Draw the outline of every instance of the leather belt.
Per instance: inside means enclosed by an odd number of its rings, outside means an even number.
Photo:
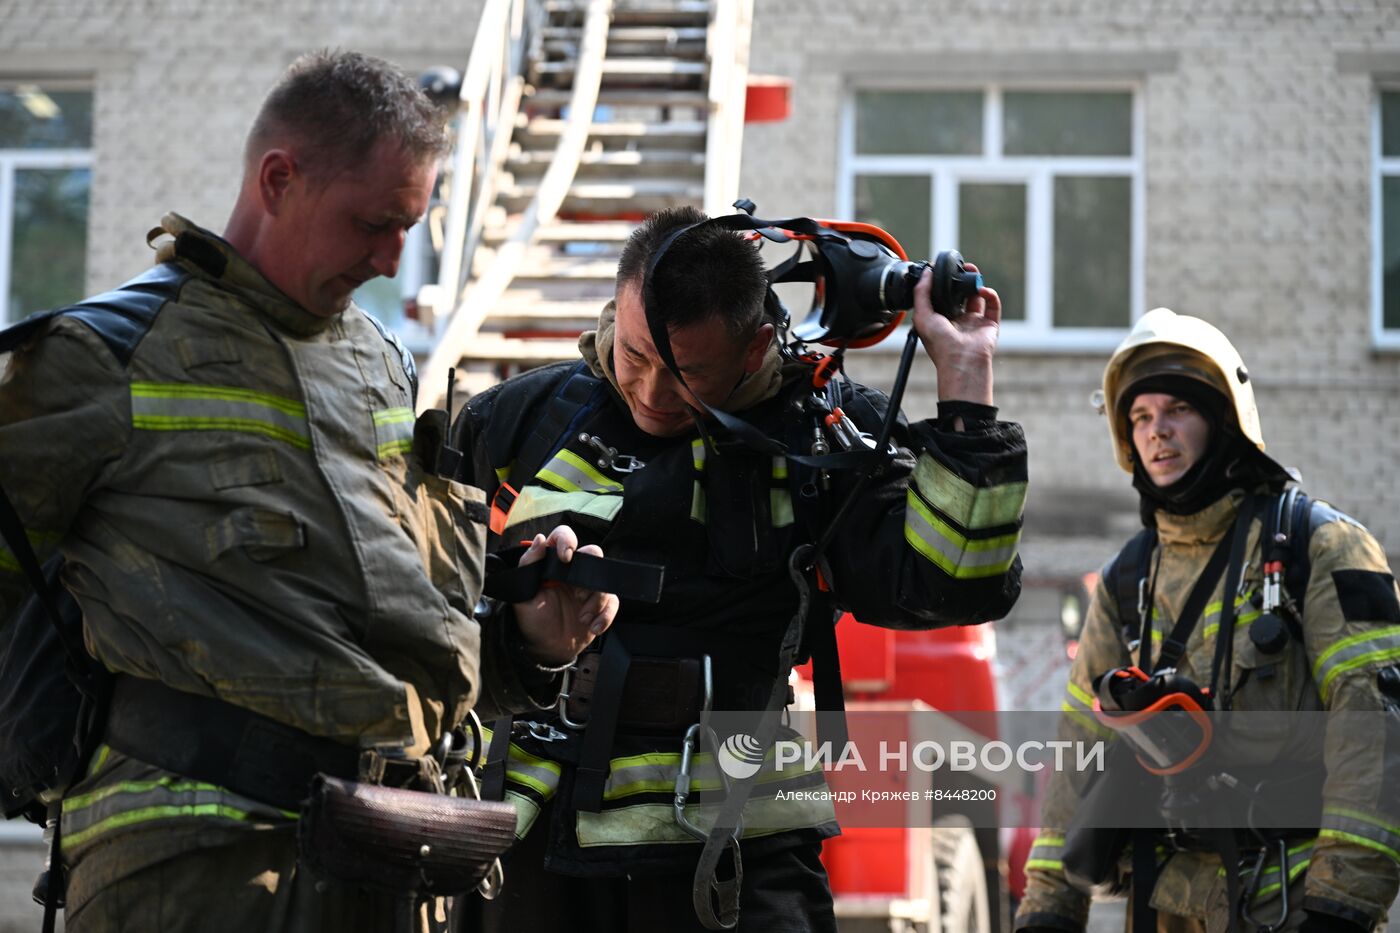
[[[119,752],[179,775],[223,787],[241,795],[283,809],[296,809],[309,794],[312,777],[319,773],[352,780],[358,776],[360,753],[357,748],[306,732],[222,700],[175,690],[154,680],[122,675],[116,677],[103,741]]]
[[[617,731],[650,734],[683,734],[688,727],[699,720],[703,695],[702,664],[698,658],[664,658],[633,655],[628,666],[616,727]],[[580,656],[570,676],[564,710],[570,723],[582,725],[590,719],[592,702],[600,667],[600,652],[590,651]]]

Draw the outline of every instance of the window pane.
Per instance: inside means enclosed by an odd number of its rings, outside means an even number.
[[[1125,177],[1056,177],[1054,184],[1054,251],[1053,322],[1055,327],[1127,327],[1130,320],[1131,228],[1131,181]]]
[[[858,91],[856,95],[856,149],[859,154],[908,154],[957,155],[980,154],[982,150],[982,120],[983,94],[979,92],[916,92]]]
[[[1132,155],[1132,94],[1124,92],[1009,92],[1004,95],[1004,153],[1011,155],[1123,156]]]
[[[976,264],[990,287],[996,289],[1002,300],[1004,320],[1025,320],[1026,230],[1026,186],[1022,184],[990,184],[966,183],[960,186],[959,252]]]
[[[90,148],[92,136],[92,95],[90,91],[67,91],[47,90],[35,85],[0,86],[0,149]]]
[[[1381,130],[1382,138],[1381,143],[1382,155],[1386,157],[1400,156],[1400,91],[1390,91],[1381,93]]]
[[[914,176],[864,175],[856,177],[855,192],[856,220],[881,227],[893,235],[904,248],[910,259],[914,261],[930,258],[931,228],[931,180],[929,176]]]
[[[1383,301],[1382,324],[1385,329],[1400,329],[1400,177],[1384,177],[1382,181],[1383,241],[1382,245],[1383,267]]]
[[[11,322],[37,311],[77,301],[84,297],[88,205],[91,174],[89,169],[71,169],[17,170],[14,176],[15,188],[8,316]]]

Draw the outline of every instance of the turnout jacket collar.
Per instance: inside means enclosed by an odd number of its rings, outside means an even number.
[[[726,400],[716,406],[730,412],[744,411],[778,395],[784,381],[782,358],[776,341],[770,345],[760,369],[744,378]],[[619,398],[623,397],[617,382],[612,363],[616,308],[615,301],[609,301],[600,313],[597,330],[584,332],[579,339],[579,351],[594,376],[606,379]]]
[[[197,225],[174,211],[164,215],[159,225],[147,233],[147,243],[157,249],[156,262],[182,261],[193,264],[209,277],[219,280],[223,286],[242,295],[250,305],[292,334],[305,337],[323,332],[342,316],[320,317],[303,308],[270,282],[223,238]],[[163,234],[171,235],[172,240],[154,243]]]
[[[1187,515],[1175,515],[1162,510],[1155,512],[1159,539],[1164,546],[1194,546],[1213,545],[1221,539],[1234,521],[1238,508],[1244,497],[1244,491],[1236,489],[1231,491],[1200,511]]]

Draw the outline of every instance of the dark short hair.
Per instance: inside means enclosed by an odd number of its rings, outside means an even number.
[[[297,144],[305,172],[316,177],[330,177],[361,162],[381,139],[395,139],[407,155],[425,161],[445,153],[448,141],[445,131],[447,112],[429,99],[403,71],[383,59],[347,50],[321,50],[299,56],[268,94],[248,134],[244,158],[250,163],[269,147],[289,138]]]
[[[689,230],[672,242],[654,271],[650,284],[652,309],[669,328],[683,327],[719,315],[730,335],[739,339],[749,339],[764,321],[764,302],[769,282],[756,244],[729,230],[710,225]],[[694,207],[673,207],[652,215],[633,233],[622,250],[617,273],[617,288],[642,286],[651,259],[668,235],[677,229],[706,221],[708,216]]]

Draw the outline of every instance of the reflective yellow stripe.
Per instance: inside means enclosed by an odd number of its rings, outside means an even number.
[[[969,539],[940,519],[927,507],[914,490],[909,489],[906,500],[905,539],[917,551],[955,579],[974,579],[1004,574],[1014,563],[1020,532],[985,539]]]
[[[257,434],[288,443],[300,449],[310,449],[309,433],[304,405],[293,400],[237,387],[137,382],[131,384],[132,426],[140,430],[175,431],[232,431]]]
[[[1322,698],[1327,701],[1331,682],[1340,674],[1368,664],[1384,662],[1400,658],[1400,626],[1389,626],[1363,632],[1341,640],[1333,644],[1317,658],[1313,670]]]
[[[621,492],[623,488],[622,484],[605,476],[581,457],[569,450],[561,450],[542,468],[536,473],[536,478],[567,492]]]
[[[75,847],[105,832],[146,822],[176,818],[208,817],[215,816],[238,821],[265,821],[267,817],[261,817],[231,806],[220,804],[197,804],[193,805],[160,805],[117,813],[83,830],[64,834],[63,840],[66,845]]]
[[[706,448],[703,439],[697,438],[691,441],[693,467],[698,472],[703,472],[705,468],[706,458]]]
[[[1089,714],[1081,711],[1066,701],[1062,706],[1062,711],[1072,720],[1081,726],[1085,730],[1102,738],[1110,740],[1116,739],[1117,735],[1111,730],[1101,724]]]
[[[776,456],[773,458],[772,471],[772,478],[779,480],[785,480],[788,476],[788,468],[786,460],[782,457]]]
[[[610,762],[609,773],[604,786],[603,799],[609,801],[646,793],[673,793],[679,772],[681,756],[677,753],[652,753],[615,759]],[[692,758],[691,787],[692,792],[718,791],[723,787],[712,753],[699,753]],[[773,765],[774,754],[771,749],[763,766],[754,779],[756,784],[763,785],[797,781],[806,783],[811,774],[819,772],[820,768],[809,769],[793,767],[776,770]]]
[[[411,452],[413,444],[413,430],[415,419],[412,409],[400,407],[373,412],[372,416],[375,427],[377,457],[381,460]]]
[[[100,745],[86,774],[89,778],[101,770],[108,760],[112,749],[104,743]]]
[[[1400,853],[1394,849],[1377,842],[1355,834],[1333,829],[1323,829],[1320,834],[1320,838],[1329,838],[1352,843],[1367,848],[1383,853],[1400,864]]]
[[[987,487],[976,487],[956,474],[925,451],[919,455],[912,479],[920,494],[953,521],[970,531],[1018,523],[1023,513],[1027,486],[1026,482],[1016,482]]]
[[[693,485],[690,518],[702,524],[706,523],[707,512],[705,492],[697,480]]]
[[[779,528],[794,524],[794,514],[792,502],[789,491],[785,489],[772,489],[770,493],[770,513],[773,526]]]
[[[1036,870],[1063,871],[1063,866],[1061,860],[1039,859],[1028,859],[1025,864],[1025,870]]]
[[[560,782],[562,770],[558,763],[533,755],[514,743],[509,743],[506,766],[506,779],[533,790],[546,800],[551,799],[557,791]],[[492,733],[490,729],[482,728],[483,741],[488,748],[491,741]]]
[[[1077,701],[1085,710],[1092,710],[1094,699],[1088,692],[1072,681],[1067,682],[1067,691],[1073,700]]]
[[[511,464],[504,467],[497,468],[494,470],[499,484],[503,484],[506,482],[514,465],[513,461]]]
[[[672,806],[667,803],[651,803],[606,810],[599,813],[578,812],[577,817],[577,837],[580,847],[647,844],[701,844],[676,823]],[[743,838],[751,838],[798,829],[816,827],[835,820],[834,808],[830,800],[782,800],[766,797],[748,800],[743,810],[744,828]],[[687,806],[687,816],[700,827],[706,828],[715,820],[720,804]]]
[[[139,794],[159,789],[174,793],[208,792],[225,793],[224,789],[216,785],[201,782],[185,781],[173,778],[163,778],[153,781],[131,782],[121,782],[83,794],[64,798],[62,807],[64,814],[73,814],[117,794]]]
[[[1322,835],[1355,842],[1363,839],[1369,841],[1370,847],[1389,855],[1400,861],[1396,854],[1400,849],[1400,828],[1373,815],[1353,808],[1329,805],[1324,807],[1322,822]]]
[[[530,829],[541,812],[540,806],[524,795],[506,789],[504,796],[505,801],[513,805],[516,810],[516,827],[513,833],[517,839],[523,839]]]
[[[295,417],[304,418],[306,413],[304,405],[292,399],[239,387],[217,386],[177,383],[132,382],[131,387],[132,398],[155,399],[196,399],[222,401],[246,402],[274,409]]]
[[[535,518],[570,512],[611,522],[623,506],[622,496],[597,494],[586,492],[560,492],[537,486],[531,485],[522,490],[511,509],[509,528]]]

